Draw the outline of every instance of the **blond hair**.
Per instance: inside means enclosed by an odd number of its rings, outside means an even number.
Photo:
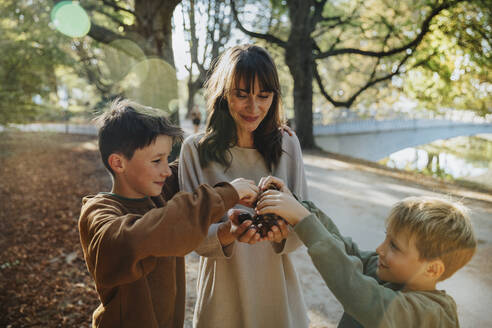
[[[429,260],[440,259],[444,264],[445,270],[438,281],[445,280],[470,261],[475,252],[477,244],[467,209],[461,204],[446,199],[434,197],[408,197],[395,204],[386,222],[387,231],[397,234],[401,232],[409,233],[410,237],[414,238],[416,247],[422,260]]]

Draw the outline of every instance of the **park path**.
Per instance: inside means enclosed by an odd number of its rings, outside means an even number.
[[[375,249],[384,238],[384,220],[393,204],[404,197],[419,195],[447,195],[450,190],[442,191],[439,185],[427,187],[386,175],[384,170],[365,170],[348,163],[315,155],[306,155],[304,157],[310,198],[336,222],[342,234],[350,236],[357,242],[362,249]],[[461,327],[492,327],[492,317],[489,312],[492,307],[492,202],[488,202],[471,199],[463,199],[464,204],[471,208],[471,217],[479,242],[478,251],[470,263],[452,277],[438,285],[438,289],[445,289],[457,302]],[[318,318],[328,323],[341,314],[341,308],[333,305],[333,297],[314,270],[304,248],[295,252],[295,261],[307,294],[307,300],[310,311],[313,311],[312,319]],[[467,192],[459,189],[453,192],[458,199]],[[316,327],[329,327],[329,325],[320,322]],[[305,271],[308,275],[308,280],[301,277]],[[492,199],[491,195],[480,195],[486,198]],[[322,300],[330,300],[325,306]]]
[[[384,220],[392,204],[404,197],[414,195],[443,195],[450,193],[459,198],[464,197],[463,201],[471,210],[471,216],[479,242],[478,251],[470,263],[452,277],[438,286],[454,297],[458,306],[461,327],[492,327],[492,317],[489,312],[492,307],[492,195],[472,191],[441,183],[431,183],[427,181],[410,181],[407,175],[390,170],[378,168],[351,160],[347,161],[339,160],[317,153],[304,153],[304,159],[310,199],[335,220],[342,234],[350,236],[357,242],[362,249],[374,249],[384,237]],[[311,321],[311,328],[335,327],[342,313],[342,308],[324,284],[311,262],[303,246],[292,254],[303,290]],[[194,253],[187,256],[187,306],[185,327],[190,327],[196,295],[195,291],[198,262],[198,256]],[[191,134],[192,126],[188,120],[182,120],[182,126],[187,134]]]
[[[393,204],[404,197],[415,195],[445,195],[451,191],[438,183],[434,186],[425,185],[392,176],[395,172],[378,169],[334,159],[322,155],[304,153],[304,159],[310,198],[336,222],[342,234],[352,237],[362,249],[375,249],[384,238],[384,220]],[[456,300],[462,328],[481,327],[492,327],[492,318],[490,311],[492,304],[492,195],[472,193],[472,197],[485,199],[463,199],[464,204],[471,208],[471,216],[479,242],[478,251],[470,263],[452,277],[438,285],[438,289],[444,289]],[[311,328],[335,327],[342,313],[342,308],[325,285],[312,264],[303,246],[292,255],[302,286],[311,321]],[[186,327],[191,327],[191,318],[195,297],[196,272],[198,263],[198,256],[193,252],[187,258],[187,277],[188,281],[187,316]],[[471,193],[456,186],[452,192],[458,198]]]

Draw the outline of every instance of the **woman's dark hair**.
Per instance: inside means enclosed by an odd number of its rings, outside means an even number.
[[[199,142],[198,149],[201,167],[206,167],[210,162],[215,161],[228,168],[232,160],[229,149],[237,144],[238,140],[235,122],[229,112],[228,99],[233,89],[238,89],[241,81],[248,87],[247,92],[253,87],[257,77],[261,89],[273,93],[273,101],[264,119],[253,133],[254,145],[265,161],[271,172],[278,162],[282,153],[282,134],[280,130],[282,109],[281,100],[280,84],[276,67],[272,59],[266,50],[260,47],[252,45],[239,45],[226,50],[217,60],[214,64],[210,75],[205,84],[207,102],[208,118],[205,134]]]
[[[159,135],[165,135],[169,136],[173,139],[173,143],[181,141],[183,136],[183,129],[173,125],[163,116],[163,112],[150,107],[146,107],[125,99],[116,99],[111,105],[110,109],[97,117],[94,120],[99,127],[98,140],[99,138],[99,149],[103,163],[110,173],[114,174],[108,162],[109,156],[113,153],[121,153],[129,160],[133,157],[135,150],[143,148],[154,142]]]

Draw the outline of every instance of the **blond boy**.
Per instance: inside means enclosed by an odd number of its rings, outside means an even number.
[[[155,110],[124,100],[118,100],[100,117],[99,146],[101,157],[113,180],[112,191],[84,197],[79,222],[80,238],[87,267],[94,281],[101,303],[93,315],[92,327],[183,327],[185,304],[185,279],[184,256],[198,246],[207,234],[209,226],[220,219],[226,211],[238,202],[249,203],[256,198],[258,188],[251,181],[239,178],[230,183],[224,182],[215,186],[201,185],[193,192],[178,192],[177,163],[169,166],[168,160],[174,140],[181,138],[183,132],[180,128],[173,126]]]
[[[406,198],[394,205],[386,222],[386,238],[375,252],[363,252],[348,238],[342,237],[332,220],[310,202],[299,203],[291,194],[281,180],[270,177],[260,182],[260,188],[273,183],[280,187],[281,191],[266,191],[257,205],[258,214],[274,213],[282,217],[292,225],[296,233],[308,248],[308,252],[327,285],[344,308],[345,312],[338,327],[413,327],[418,328],[459,327],[455,301],[445,291],[436,289],[436,283],[448,278],[467,263],[472,257],[476,249],[476,242],[470,220],[462,207],[449,201],[433,197],[412,197]]]

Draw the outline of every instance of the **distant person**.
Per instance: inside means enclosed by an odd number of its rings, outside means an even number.
[[[298,202],[281,180],[274,178],[264,179],[264,185],[274,182],[281,191],[265,191],[257,205],[258,214],[273,213],[286,219],[306,246],[314,264],[330,290],[342,305],[345,312],[338,327],[392,327],[396,328],[407,327],[423,328],[448,327],[459,327],[458,316],[455,301],[445,291],[436,289],[436,284],[448,278],[470,261],[476,249],[477,244],[470,220],[462,207],[447,200],[431,197],[408,197],[394,205],[386,222],[386,238],[375,252],[360,251],[357,246],[350,238],[342,237],[332,220],[310,202]]]
[[[290,188],[302,198],[307,196],[307,187],[300,145],[297,137],[283,130],[280,84],[275,64],[266,50],[255,45],[238,45],[226,50],[214,65],[205,85],[208,117],[206,132],[188,137],[183,144],[180,157],[179,179],[182,190],[190,191],[203,183],[213,184],[219,181],[243,177],[259,183],[262,177],[272,174],[282,177]],[[197,294],[193,325],[199,328],[307,328],[309,323],[307,312],[297,274],[289,254],[302,245],[295,233],[290,232],[286,224],[281,220],[265,235],[260,235],[257,229],[250,227],[252,220],[246,220],[241,225],[234,224],[225,216],[221,222],[212,224],[205,239],[195,251],[201,256],[198,275]],[[238,236],[237,230],[246,231]]]
[[[194,132],[195,134],[199,132],[199,129],[201,121],[201,113],[197,105],[194,105],[193,109],[191,113],[191,117],[192,123],[194,127]]]
[[[104,165],[110,173],[113,181],[111,192],[104,192],[84,198],[79,221],[80,238],[88,270],[94,280],[101,303],[93,315],[93,327],[183,327],[185,308],[185,278],[184,255],[190,252],[203,241],[210,225],[220,219],[228,209],[240,201],[247,204],[257,196],[257,186],[250,181],[239,178],[229,183],[225,182],[217,183],[214,188],[203,183],[191,192],[177,192],[177,161],[169,167],[167,159],[174,141],[182,139],[183,131],[152,110],[126,100],[116,100],[110,109],[99,117],[99,148]]]

